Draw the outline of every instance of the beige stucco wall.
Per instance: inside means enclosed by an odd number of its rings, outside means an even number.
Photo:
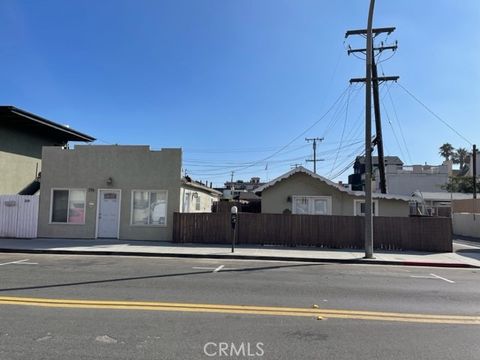
[[[148,146],[102,146],[78,145],[72,151],[55,147],[43,147],[43,164],[40,195],[38,237],[83,238],[95,238],[96,232],[97,200],[99,189],[121,189],[120,225],[119,234],[119,239],[150,240],[171,240],[172,232],[173,212],[179,211],[181,168],[181,149],[164,149],[160,151],[150,151]],[[131,225],[131,212],[132,190],[167,190],[168,196],[166,226],[138,225]],[[50,208],[51,196],[53,188],[86,189],[86,205],[85,224],[81,225],[73,224],[50,224]],[[107,185],[106,181],[110,176],[113,180],[112,185]]]
[[[282,213],[286,209],[292,212],[292,201],[290,200],[294,195],[305,196],[330,196],[332,200],[332,215],[339,215],[354,216],[354,200],[362,200],[363,197],[354,196],[343,192],[327,184],[304,173],[296,173],[286,179],[280,181],[262,192],[262,213]],[[379,216],[409,216],[409,207],[408,202],[397,200],[389,200],[379,199]]]
[[[41,160],[42,159],[23,155],[9,153],[0,151],[0,195],[6,195],[17,194],[30,183],[35,180],[36,175],[41,171]]]
[[[39,135],[2,126],[0,129],[0,194],[16,194],[35,179],[36,171],[41,171],[41,164],[42,146],[47,145],[54,145],[58,141],[45,135]]]

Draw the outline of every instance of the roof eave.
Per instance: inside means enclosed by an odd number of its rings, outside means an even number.
[[[59,131],[72,135],[76,139],[72,139],[68,141],[75,141],[92,142],[96,140],[96,138],[58,124],[54,122],[39,116],[13,106],[8,106],[9,110],[16,115],[24,117],[30,120],[52,128]]]

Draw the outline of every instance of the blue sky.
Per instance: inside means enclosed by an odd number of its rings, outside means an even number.
[[[336,180],[345,180],[351,171],[350,163],[362,152],[364,91],[361,85],[348,87],[349,78],[364,76],[364,61],[347,55],[345,48],[363,46],[363,38],[344,39],[345,30],[366,27],[368,0],[310,1],[267,1],[185,0],[175,1],[133,0],[71,1],[1,0],[0,5],[0,33],[2,41],[0,52],[0,103],[19,107],[98,138],[98,144],[146,144],[154,148],[183,147],[184,169],[195,179],[213,181],[217,187],[230,178],[230,171],[235,170],[234,178],[247,180],[252,176],[271,179],[289,170],[292,164],[304,164],[313,152],[304,137],[325,137],[318,147],[319,157],[324,159],[318,166],[318,173]],[[385,52],[381,58],[380,72],[401,77],[398,84],[384,84],[381,88],[383,124],[386,154],[399,156],[408,164],[441,163],[437,148],[445,142],[471,149],[471,143],[480,144],[480,1],[415,0],[395,1],[377,0],[374,21],[375,27],[394,26],[398,29],[388,37],[387,42],[399,41],[399,49],[390,60]],[[469,141],[459,136],[424,109],[399,84],[415,96]]]

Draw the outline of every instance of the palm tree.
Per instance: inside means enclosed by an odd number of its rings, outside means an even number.
[[[459,148],[453,153],[452,158],[453,162],[457,164],[459,164],[461,170],[464,167],[467,161],[468,156],[469,158],[469,153],[467,149],[463,148]]]
[[[440,150],[439,153],[442,157],[444,157],[447,162],[454,153],[454,147],[449,143],[445,143],[438,149]]]

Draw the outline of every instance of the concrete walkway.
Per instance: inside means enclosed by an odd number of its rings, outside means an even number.
[[[459,241],[454,243],[454,253],[446,253],[404,252],[382,251],[375,251],[375,259],[363,259],[363,250],[339,250],[316,248],[292,248],[273,246],[237,246],[234,253],[231,252],[231,247],[227,245],[178,244],[167,242],[111,240],[101,239],[96,240],[84,239],[9,239],[1,238],[0,243],[0,252],[35,253],[133,256],[168,257],[220,258],[289,261],[360,263],[423,266],[460,267],[480,267],[480,244]]]

